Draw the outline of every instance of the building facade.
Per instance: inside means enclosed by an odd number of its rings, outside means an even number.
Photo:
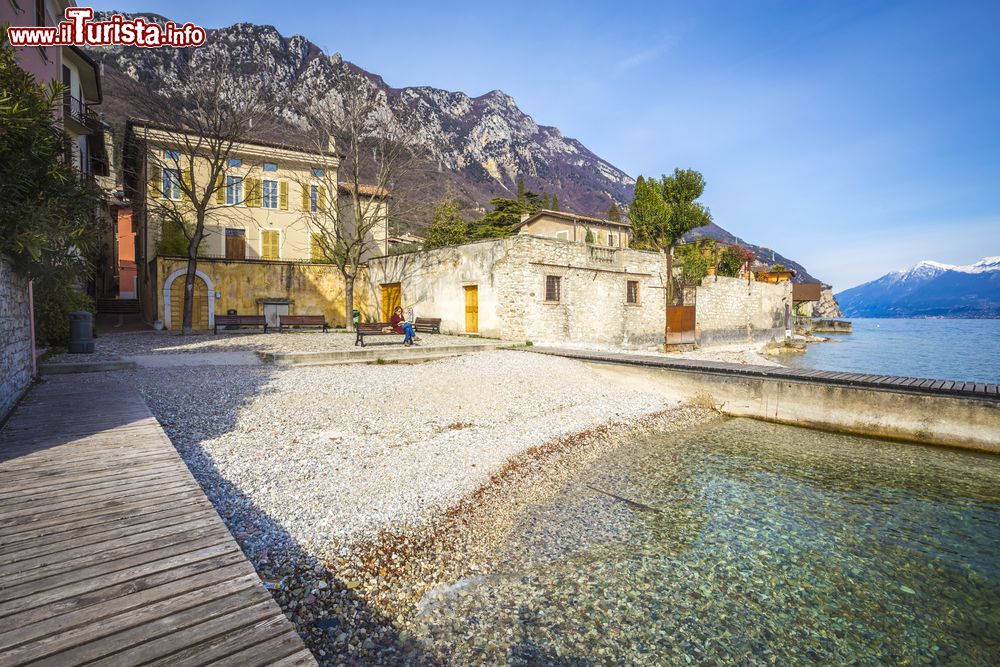
[[[584,216],[570,212],[556,211],[544,209],[530,215],[526,214],[523,220],[515,229],[518,233],[559,239],[602,246],[628,248],[630,244],[631,230],[629,223]]]
[[[319,227],[330,207],[336,207],[345,230],[354,230],[354,189],[337,182],[338,156],[332,151],[321,153],[301,147],[257,141],[238,143],[227,152],[226,166],[214,184],[209,183],[211,158],[196,154],[199,139],[175,129],[132,120],[127,126],[125,142],[126,193],[132,205],[133,223],[137,231],[137,280],[144,316],[150,322],[160,321],[167,329],[180,329],[184,273],[174,268],[187,254],[187,239],[173,218],[179,214],[193,223],[193,212],[181,182],[192,184],[196,192],[210,193],[204,237],[199,248],[199,274],[195,283],[193,329],[212,329],[215,313],[263,314],[275,325],[279,314],[324,314],[332,325],[346,324],[343,281],[324,253],[323,244],[332,230]],[[388,192],[362,185],[357,196],[373,224],[366,237],[366,256],[387,254]]]

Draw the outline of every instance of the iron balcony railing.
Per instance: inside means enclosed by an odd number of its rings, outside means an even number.
[[[65,96],[63,106],[64,115],[70,118],[76,122],[92,130],[98,130],[100,126],[98,117],[83,100],[70,96]]]

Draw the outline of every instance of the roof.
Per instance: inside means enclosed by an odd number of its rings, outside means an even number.
[[[278,141],[276,133],[272,132],[261,131],[254,133],[238,143],[250,144],[299,152],[318,156],[316,146],[293,142],[282,139]],[[191,130],[186,130],[182,127],[151,120],[133,117],[129,117],[127,121],[127,127],[142,127],[166,132],[185,133],[193,135],[198,134]],[[342,159],[346,156],[338,154],[323,157],[335,157]]]
[[[390,192],[385,188],[363,183],[358,185],[358,190],[360,194],[364,195],[382,197],[390,197]],[[349,183],[342,183],[344,182],[338,184],[338,190],[346,194],[351,194],[353,191],[353,185]]]
[[[541,209],[514,227],[515,232],[525,226],[529,225],[541,217],[551,217],[560,218],[570,222],[579,222],[592,224],[630,229],[630,224],[626,222],[616,222],[604,219],[586,216],[570,212],[557,211],[546,209]]]
[[[95,89],[93,92],[95,96],[96,102],[90,101],[90,99],[86,100],[89,104],[100,104],[103,100],[103,96],[101,80],[101,70],[98,64],[85,52],[77,46],[70,45],[64,47],[84,64],[92,70]],[[81,84],[85,81],[81,75]]]

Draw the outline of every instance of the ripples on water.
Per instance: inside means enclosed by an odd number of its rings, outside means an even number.
[[[513,540],[497,557],[495,572],[426,600],[418,617],[417,638],[451,663],[576,664],[621,663],[672,664],[931,663],[997,664],[1000,648],[1000,457],[835,435],[736,418],[670,437],[653,437],[619,450],[569,484],[563,494],[524,512]],[[605,494],[616,494],[637,503],[630,505]]]
[[[812,344],[805,354],[787,357],[783,362],[796,367],[886,375],[895,375],[992,383],[1000,383],[1000,319],[982,320],[939,319],[853,319],[853,334],[821,334],[837,342]]]

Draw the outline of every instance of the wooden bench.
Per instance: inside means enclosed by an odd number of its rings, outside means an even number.
[[[371,323],[358,323],[356,330],[357,335],[355,345],[360,345],[364,348],[364,336],[373,336],[394,335],[403,336],[403,334],[393,331],[390,323],[386,322],[375,322]],[[387,327],[390,331],[384,331]]]
[[[261,315],[216,315],[214,319],[214,325],[213,334],[217,334],[219,326],[254,327],[262,327],[265,334],[268,327],[265,316]]]
[[[440,334],[440,330],[441,318],[421,318],[419,317],[415,319],[413,327],[416,332]]]
[[[279,332],[283,331],[285,327],[322,327],[324,334],[330,328],[323,315],[279,315]]]

